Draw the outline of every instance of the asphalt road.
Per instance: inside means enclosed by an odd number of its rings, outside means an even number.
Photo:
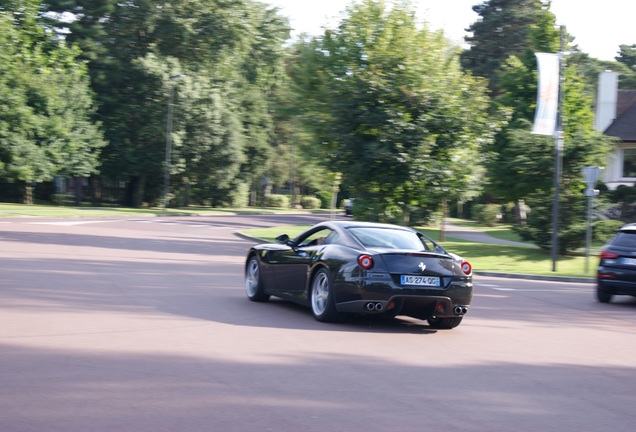
[[[354,319],[335,325],[317,323],[308,310],[281,301],[259,304],[246,301],[243,290],[243,260],[250,243],[234,234],[240,228],[314,222],[318,216],[229,216],[114,220],[102,219],[0,219],[0,432],[58,432],[339,431],[343,432],[448,430],[467,431],[633,431],[636,417],[636,299],[623,297],[610,304],[595,303],[592,284],[523,280],[477,276],[473,306],[461,325],[452,331],[433,331],[423,322],[411,319],[382,320]]]

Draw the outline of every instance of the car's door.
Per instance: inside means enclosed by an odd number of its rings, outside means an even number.
[[[276,251],[275,256],[271,257],[275,260],[276,283],[278,292],[291,296],[298,297],[303,297],[307,284],[307,280],[310,270],[314,264],[319,258],[327,244],[325,241],[333,231],[327,228],[323,228],[315,231],[309,232],[302,238],[297,239],[290,249],[280,251]]]

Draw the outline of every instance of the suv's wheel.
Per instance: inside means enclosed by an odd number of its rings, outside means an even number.
[[[604,303],[609,303],[611,300],[613,296],[612,294],[608,292],[601,288],[602,287],[597,286],[597,298],[599,302]]]

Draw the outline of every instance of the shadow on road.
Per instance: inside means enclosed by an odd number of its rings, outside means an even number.
[[[0,380],[4,390],[0,399],[0,431],[145,431],[232,432],[278,430],[321,432],[326,430],[354,432],[398,430],[406,432],[422,431],[422,425],[434,421],[438,428],[479,432],[505,430],[525,431],[556,430],[563,432],[613,430],[627,430],[633,425],[636,381],[635,369],[626,367],[603,368],[569,364],[539,365],[498,362],[483,364],[463,364],[449,355],[448,348],[440,347],[415,363],[389,360],[378,346],[378,356],[355,355],[353,346],[343,352],[312,352],[312,346],[298,346],[298,353],[285,352],[267,360],[224,361],[225,344],[219,343],[215,350],[199,350],[197,354],[171,355],[145,352],[123,353],[80,350],[32,349],[5,341],[0,344]],[[246,350],[260,352],[262,341],[245,339],[242,343]],[[593,392],[582,391],[582,382],[586,384]],[[190,348],[187,344],[179,344],[184,351]],[[204,335],[214,341],[215,334]]]

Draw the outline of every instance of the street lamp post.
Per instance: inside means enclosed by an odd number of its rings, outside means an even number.
[[[165,163],[164,172],[163,199],[163,208],[166,209],[168,202],[168,193],[170,173],[171,145],[171,135],[173,119],[174,86],[171,81],[169,84],[169,94],[168,109],[166,133]],[[169,77],[170,80],[178,79],[186,76],[181,74],[177,74]]]

